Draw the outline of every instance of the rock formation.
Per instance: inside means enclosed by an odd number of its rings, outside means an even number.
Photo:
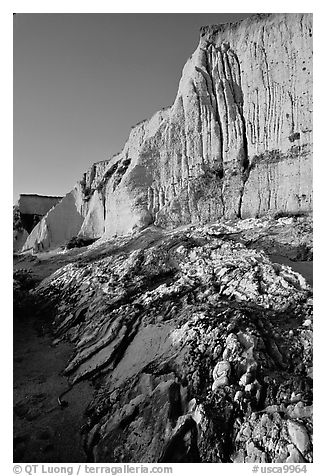
[[[17,255],[14,296],[21,315],[27,305],[31,315],[53,320],[54,347],[67,340],[75,347],[63,372],[67,379],[66,400],[82,381],[92,381],[95,389],[80,429],[87,462],[130,462],[301,463],[312,462],[312,277],[300,274],[312,261],[311,121],[312,19],[310,14],[263,14],[232,24],[203,27],[197,50],[186,63],[174,104],[133,128],[123,151],[108,160],[94,164],[70,192],[45,215],[28,236],[23,249],[46,250],[70,242],[85,244],[102,237],[90,246],[51,253]],[[63,394],[57,396],[60,406],[50,411],[65,411]],[[29,264],[36,274],[24,269],[24,263]],[[17,419],[24,415],[19,405]],[[43,280],[35,287],[36,277]]]
[[[312,14],[261,14],[236,23],[201,28],[199,45],[184,67],[176,98],[173,105],[156,113],[151,119],[141,122],[133,128],[123,150],[109,160],[94,164],[66,197],[40,221],[26,241],[25,249],[46,249],[60,245],[75,235],[91,238],[107,237],[126,234],[153,224],[169,229],[183,224],[212,222],[222,217],[258,217],[279,212],[310,212],[312,208]]]
[[[304,245],[307,252],[311,251],[311,221],[302,218],[248,219],[201,226],[188,226],[169,232],[152,226],[130,237],[122,237],[95,243],[43,281],[33,293],[43,314],[50,311],[54,318],[55,344],[67,338],[75,345],[75,351],[64,370],[72,386],[84,379],[94,379],[94,396],[87,409],[82,430],[87,460],[95,462],[266,462],[293,463],[312,462],[312,290],[303,277],[289,267],[271,262],[263,250],[268,238],[275,247],[283,245],[287,235],[288,253],[297,254]]]
[[[17,203],[14,207],[13,214],[14,212],[13,241],[14,252],[20,250],[23,246],[29,234],[46,213],[58,204],[62,197],[50,196],[43,196],[35,194],[21,194]]]

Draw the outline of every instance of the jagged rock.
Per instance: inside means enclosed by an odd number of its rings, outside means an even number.
[[[299,401],[295,406],[289,405],[287,408],[287,412],[290,418],[293,419],[304,419],[312,417],[313,411],[312,404],[311,406],[307,406],[301,401]]]
[[[312,17],[308,14],[263,14],[232,24],[203,27],[198,48],[186,63],[174,104],[133,128],[123,151],[110,159],[93,165],[71,191],[45,215],[28,237],[23,249],[44,250],[62,245],[74,237],[100,240],[70,256],[66,263],[29,293],[18,279],[15,285],[16,296],[27,295],[53,314],[55,342],[69,338],[75,349],[64,371],[72,386],[81,380],[92,379],[96,389],[86,412],[87,423],[82,427],[88,462],[243,462],[312,462],[312,287],[296,269],[312,257],[311,181],[311,85]]]
[[[289,445],[290,455],[286,460],[286,463],[304,463],[305,461],[305,460],[297,449],[298,448],[293,447],[293,445]]]
[[[229,362],[227,361],[219,361],[214,368],[213,373],[213,379],[215,380],[219,377],[223,375],[229,376],[231,370],[231,366]]]
[[[240,385],[244,387],[249,384],[250,384],[253,378],[251,374],[252,373],[246,373],[244,374],[243,374],[239,381],[239,385]]]
[[[26,241],[25,249],[45,249],[58,246],[79,232],[83,237],[94,238],[123,235],[153,224],[168,228],[190,223],[212,222],[221,217],[259,217],[267,214],[308,212],[312,209],[312,14],[259,14],[234,24],[202,27],[199,45],[184,67],[176,98],[172,106],[156,113],[151,119],[142,122],[133,128],[123,150],[111,159],[93,165],[83,178],[55,209],[47,214]]]
[[[308,434],[306,428],[301,424],[290,420],[287,422],[287,426],[288,430],[291,440],[295,446],[300,452],[303,456],[306,454],[310,446],[310,442]]]
[[[272,263],[264,252],[251,249],[225,235],[225,224],[185,227],[168,232],[151,226],[137,235],[99,242],[80,252],[77,260],[61,268],[44,280],[33,293],[40,302],[45,301],[53,312],[56,339],[69,338],[75,344],[75,351],[64,370],[72,384],[89,377],[97,382],[94,398],[88,407],[85,434],[85,448],[89,459],[98,462],[285,462],[300,459],[299,451],[305,461],[312,461],[310,436],[312,431],[312,381],[308,373],[312,363],[312,331],[303,325],[307,319],[312,320],[311,288],[299,274],[285,266]],[[251,229],[245,220],[236,226]],[[295,336],[289,337],[289,325],[295,329]],[[251,221],[251,226],[257,228],[262,222]]]
[[[214,380],[212,387],[212,390],[213,392],[220,387],[223,387],[228,385],[229,384],[229,380],[227,376],[228,375],[222,375],[218,377]]]

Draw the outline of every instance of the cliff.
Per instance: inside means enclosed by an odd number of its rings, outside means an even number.
[[[134,127],[122,151],[110,160],[94,164],[66,197],[40,221],[26,241],[25,248],[46,249],[60,245],[75,235],[91,238],[124,235],[154,223],[168,229],[184,224],[215,221],[220,218],[247,217],[258,217],[279,212],[310,212],[312,208],[312,14],[262,14],[231,24],[202,27],[199,45],[184,67],[176,98],[173,105]]]
[[[13,214],[14,212],[13,235],[13,247],[14,251],[19,251],[23,246],[29,234],[46,213],[57,205],[62,198],[57,196],[45,196],[34,194],[21,194],[16,205],[14,207]]]

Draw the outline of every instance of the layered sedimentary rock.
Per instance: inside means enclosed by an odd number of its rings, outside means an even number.
[[[152,226],[131,237],[121,237],[96,244],[80,253],[79,257],[44,280],[33,293],[44,316],[48,308],[54,314],[55,343],[68,337],[76,348],[64,371],[72,385],[84,379],[92,379],[95,387],[93,399],[87,408],[82,432],[88,461],[103,462],[261,462],[297,463],[312,461],[312,290],[303,277],[288,267],[271,262],[264,252],[250,248],[250,244],[264,243],[264,238],[273,232],[275,246],[282,243],[286,234],[288,245],[312,247],[309,239],[311,223],[305,219],[282,218],[276,221],[265,219],[249,219],[202,226],[195,225],[168,232]]]
[[[52,210],[35,229],[26,243],[26,248],[43,248],[54,247],[75,234],[91,238],[126,234],[154,223],[167,228],[189,223],[210,222],[222,217],[258,217],[279,212],[310,212],[312,208],[312,14],[264,14],[254,16],[237,23],[205,27],[201,29],[199,46],[184,67],[176,98],[172,107],[157,112],[151,119],[142,122],[133,128],[123,150],[110,160],[95,164],[61,203],[60,224],[56,217],[56,209]],[[79,218],[72,227],[69,220],[77,214]],[[68,226],[64,231],[57,231],[64,223]]]
[[[35,226],[49,210],[57,205],[62,198],[63,197],[51,196],[45,196],[34,194],[21,194],[18,201],[17,205],[14,206],[14,222],[13,245],[14,251],[20,250],[24,244],[29,234]]]

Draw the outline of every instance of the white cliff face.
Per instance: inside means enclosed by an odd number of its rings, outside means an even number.
[[[197,49],[185,65],[174,104],[133,128],[122,152],[111,159],[94,165],[75,190],[76,207],[80,217],[72,228],[70,221],[71,206],[64,199],[59,224],[55,209],[50,212],[39,227],[43,232],[34,234],[28,240],[29,246],[35,247],[40,243],[49,248],[72,233],[90,237],[124,235],[153,223],[169,228],[188,223],[207,222],[220,218],[253,217],[280,212],[310,212],[312,208],[312,14],[265,14],[254,16],[238,23],[205,27],[201,29],[201,38]],[[67,227],[57,235],[53,228]]]
[[[68,241],[73,236],[77,235],[83,223],[82,206],[81,194],[79,189],[76,186],[72,191],[67,194],[57,206],[51,209],[32,231],[24,244],[23,252],[32,248],[38,251],[42,251],[54,247],[58,246]]]

